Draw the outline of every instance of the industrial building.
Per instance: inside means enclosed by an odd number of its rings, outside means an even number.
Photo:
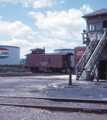
[[[0,45],[0,65],[13,65],[20,64],[20,48],[15,46],[14,46]]]
[[[87,46],[86,50],[78,63],[76,67],[76,79],[79,80],[90,80],[97,79],[97,82],[100,78],[100,80],[107,79],[107,9],[105,8],[102,9],[97,11],[96,11],[86,15],[82,16],[86,21],[86,30],[83,30],[83,34],[82,32],[83,38],[83,43],[87,45]]]

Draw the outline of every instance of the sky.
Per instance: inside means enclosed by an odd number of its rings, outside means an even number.
[[[83,46],[82,37],[81,33],[85,28],[86,30],[86,23],[84,19],[81,17],[84,15],[103,8],[107,8],[107,0],[0,0],[0,45],[4,45],[15,46],[20,47],[20,58],[25,58],[26,54],[30,53],[30,49],[39,48],[44,48],[45,46],[46,53],[53,53],[53,50],[56,49],[68,48],[73,49],[78,46]]]

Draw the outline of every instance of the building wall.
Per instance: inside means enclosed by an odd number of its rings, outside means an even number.
[[[6,64],[11,65],[16,64],[20,64],[20,48],[19,47],[11,46],[0,45],[0,64],[2,65]]]
[[[91,23],[95,24],[99,22],[101,23],[101,30],[103,30],[103,21],[107,20],[107,16],[106,15],[104,16],[99,16],[101,17],[97,16],[89,18],[88,17],[87,24],[87,28],[88,26],[87,32],[91,32],[89,30],[89,26]],[[95,32],[98,32],[96,29]],[[93,31],[92,30],[92,32],[93,32]]]

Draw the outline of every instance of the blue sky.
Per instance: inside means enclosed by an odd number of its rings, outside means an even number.
[[[83,30],[84,28],[85,30],[85,20],[81,17],[85,14],[104,8],[106,8],[107,4],[107,0],[0,0],[0,44],[3,45],[7,45],[16,46],[20,47],[20,50],[21,58],[24,58],[24,55],[30,52],[29,50],[33,48],[41,48],[45,47],[47,53],[51,52],[55,49],[62,48],[73,48],[77,46],[82,46],[82,38],[81,34]]]

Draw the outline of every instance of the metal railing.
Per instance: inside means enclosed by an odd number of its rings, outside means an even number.
[[[83,63],[85,58],[89,55],[90,49],[94,44],[93,40],[96,39],[97,34],[96,33],[93,39],[87,47],[81,58],[76,66],[76,69],[80,67],[79,66],[81,67],[81,64],[85,64]],[[86,61],[85,60],[85,62],[86,62]]]
[[[87,48],[83,55],[78,63],[76,67],[76,78],[80,77],[81,75],[77,75],[80,74],[80,70],[82,75],[82,73],[85,69],[86,73],[86,76],[89,76],[91,73],[92,69],[94,69],[94,67],[98,60],[97,60],[99,56],[100,55],[103,48],[104,48],[105,42],[106,38],[105,40],[106,31],[102,34],[101,32],[99,33],[94,34],[94,36],[93,38],[90,34],[91,40],[88,46],[87,47]],[[100,41],[99,39],[100,37]],[[87,72],[88,70],[88,74]]]
[[[106,34],[106,31],[105,31],[101,39],[95,49],[87,63],[85,67],[85,69],[90,66],[90,62],[93,61],[94,56],[96,55],[97,51],[100,51],[101,53],[102,46],[101,48],[101,43],[102,45],[105,39],[104,38]],[[99,54],[98,53],[98,55],[99,55]]]

